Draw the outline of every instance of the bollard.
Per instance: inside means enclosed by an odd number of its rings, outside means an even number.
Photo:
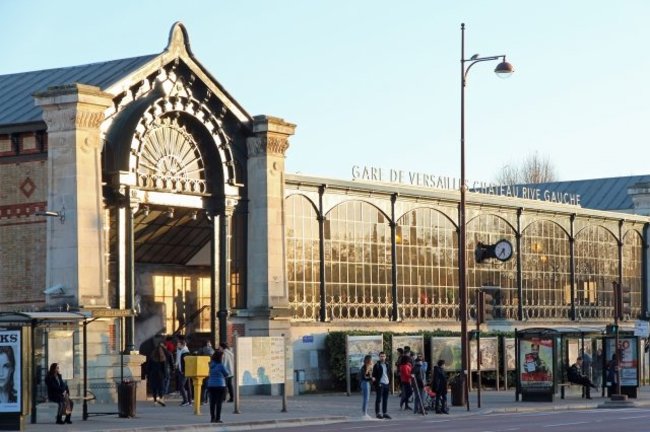
[[[203,381],[209,374],[209,366],[210,356],[188,356],[190,355],[184,357],[184,366],[185,376],[192,379],[194,390],[194,415],[200,415],[201,397],[201,385]]]

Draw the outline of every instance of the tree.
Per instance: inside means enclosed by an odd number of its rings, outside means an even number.
[[[495,183],[501,185],[526,184],[543,183],[557,181],[557,176],[555,172],[555,168],[547,157],[542,157],[536,152],[528,156],[522,161],[521,165],[517,166],[511,163],[505,164],[495,178]]]

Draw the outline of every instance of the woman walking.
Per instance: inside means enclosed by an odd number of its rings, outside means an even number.
[[[364,361],[360,371],[360,383],[362,395],[362,410],[364,419],[369,419],[371,418],[367,412],[368,408],[369,401],[371,389],[371,384],[374,379],[372,376],[373,367],[371,355],[367,355],[364,357]]]
[[[45,379],[48,392],[48,398],[51,402],[55,402],[58,404],[58,408],[56,416],[56,424],[71,424],[71,415],[73,404],[72,400],[69,399],[69,389],[62,377],[59,371],[58,363],[52,363]],[[65,421],[62,421],[62,417],[65,413]]]
[[[209,375],[207,385],[209,394],[211,421],[213,423],[222,423],[221,416],[222,405],[225,397],[226,387],[226,379],[231,372],[223,365],[223,359],[224,353],[220,350],[216,350],[212,356],[209,365]]]

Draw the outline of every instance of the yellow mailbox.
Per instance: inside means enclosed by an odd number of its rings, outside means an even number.
[[[203,379],[209,376],[209,366],[210,356],[190,356],[188,355],[184,357],[184,372],[185,376],[192,379],[194,390],[194,415],[200,415],[201,395],[201,386]]]
[[[186,377],[193,378],[204,378],[209,376],[209,366],[210,356],[191,356],[189,355],[184,357],[184,373]]]

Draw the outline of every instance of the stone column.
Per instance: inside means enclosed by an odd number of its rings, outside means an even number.
[[[104,119],[104,111],[111,103],[112,95],[103,92],[97,87],[78,84],[71,84],[48,89],[34,95],[37,105],[43,109],[43,118],[47,125],[49,149],[48,160],[48,210],[64,214],[65,218],[48,218],[47,233],[47,264],[46,287],[56,287],[47,299],[49,304],[92,307],[108,305],[104,256],[105,249],[102,232],[103,228],[100,125]]]
[[[255,116],[253,127],[254,136],[247,140],[248,160],[247,164],[249,209],[248,228],[248,308],[251,319],[247,325],[247,336],[256,335],[280,335],[288,329],[289,312],[286,273],[284,219],[284,195],[285,153],[289,145],[288,138],[295,132],[295,125],[286,122],[282,119],[265,116]]]

